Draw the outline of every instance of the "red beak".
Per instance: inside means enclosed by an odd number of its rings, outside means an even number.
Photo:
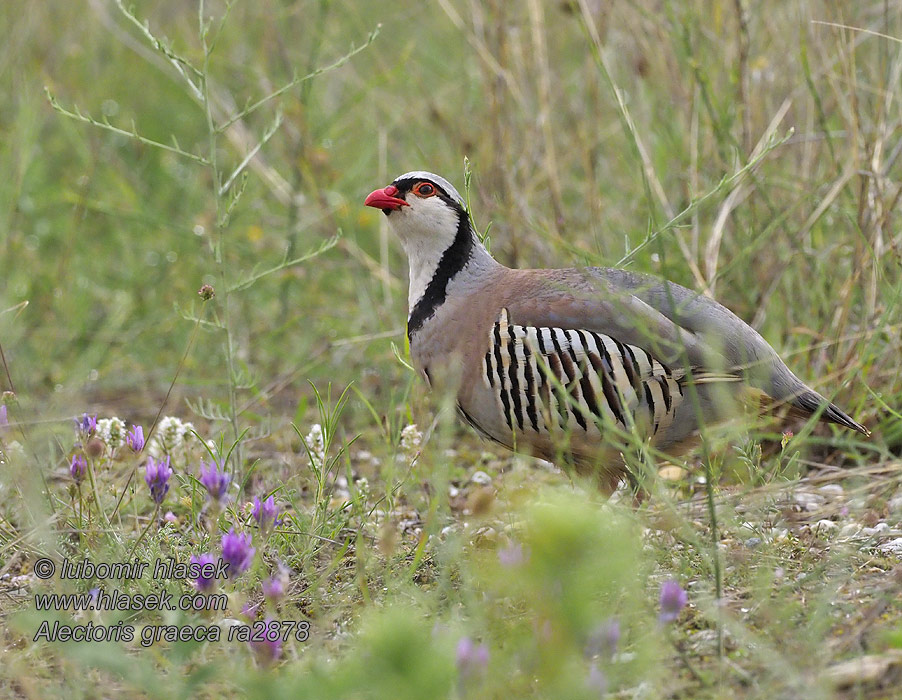
[[[403,206],[409,206],[406,201],[395,196],[400,191],[394,185],[390,185],[382,189],[375,190],[366,197],[364,204],[385,211],[395,210],[399,209]]]

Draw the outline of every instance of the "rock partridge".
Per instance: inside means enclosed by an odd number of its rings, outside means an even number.
[[[666,454],[678,454],[692,445],[702,423],[717,423],[734,415],[736,406],[784,403],[795,413],[835,423],[868,435],[868,430],[797,378],[760,334],[719,303],[672,282],[621,269],[510,269],[496,261],[478,239],[463,198],[446,179],[426,171],[413,171],[366,196],[365,205],[383,210],[409,259],[408,333],[412,362],[429,383],[455,392],[459,414],[481,435],[514,450],[528,451],[549,461],[564,462],[596,478],[603,491],[611,492],[626,473],[622,455],[626,439],[637,436]]]

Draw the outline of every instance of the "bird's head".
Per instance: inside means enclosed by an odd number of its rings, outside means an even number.
[[[463,198],[449,182],[440,176],[424,171],[413,171],[400,176],[386,187],[375,190],[366,197],[364,205],[381,209],[406,249],[432,247],[440,251],[451,245],[461,228],[469,228],[469,218]]]

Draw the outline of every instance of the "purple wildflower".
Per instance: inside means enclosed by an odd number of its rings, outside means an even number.
[[[608,688],[608,682],[606,676],[596,663],[592,663],[586,680],[586,685],[589,690],[594,692],[601,696],[605,696]]]
[[[212,576],[206,577],[203,570],[199,570],[198,575],[193,582],[195,589],[201,593],[208,593],[212,591],[216,583],[216,579]],[[196,564],[200,567],[211,568],[207,565],[215,565],[217,562],[211,553],[205,553],[200,555],[192,555],[190,558],[190,564]]]
[[[250,533],[236,534],[233,527],[222,538],[221,544],[222,548],[222,558],[229,564],[228,571],[230,578],[236,577],[248,569],[252,562],[256,550],[251,546],[252,540]]]
[[[596,656],[609,659],[616,653],[621,634],[619,620],[616,618],[609,618],[596,627],[594,631],[590,634],[586,647],[586,656],[592,658]]]
[[[72,456],[69,471],[76,483],[80,483],[86,474],[87,466],[87,462],[85,457],[82,453],[78,453]]]
[[[266,580],[262,583],[262,588],[263,594],[267,601],[272,604],[276,604],[284,594],[284,586],[282,580],[278,577],[273,577]]]
[[[170,460],[168,456],[163,460],[157,461],[149,457],[145,469],[145,481],[151,492],[151,496],[154,501],[158,505],[162,503],[169,489],[169,480],[174,471],[170,468]]]
[[[527,559],[522,545],[516,542],[512,542],[507,546],[498,550],[497,554],[500,564],[506,568],[513,568],[522,565]]]
[[[669,623],[674,621],[678,618],[681,611],[686,605],[688,601],[688,594],[680,585],[676,580],[671,579],[662,583],[660,590],[660,605],[661,611],[659,615],[659,621],[662,623]]]
[[[464,636],[459,640],[456,650],[456,664],[460,675],[462,679],[467,679],[475,674],[483,672],[487,668],[489,660],[489,652],[488,647],[484,644],[476,645],[471,638]]]
[[[6,404],[0,404],[0,429],[7,427],[9,423],[8,418],[8,410]]]
[[[266,667],[271,665],[277,661],[281,655],[282,645],[281,626],[279,622],[275,621],[271,618],[266,618],[262,624],[264,625],[263,639],[258,641],[252,641],[249,643],[254,654],[260,664]]]
[[[215,462],[208,463],[202,460],[200,468],[200,476],[199,480],[208,492],[210,498],[217,506],[221,504],[226,497],[231,478],[224,470],[220,470],[218,464]]]
[[[126,437],[126,444],[135,452],[141,452],[145,444],[145,440],[142,426],[138,425],[133,425]]]
[[[263,533],[267,533],[275,526],[282,522],[277,519],[278,512],[278,508],[275,504],[274,498],[271,494],[268,498],[262,501],[257,497],[254,498],[254,505],[252,515]]]
[[[81,419],[75,419],[76,425],[76,429],[85,436],[89,436],[95,433],[97,425],[97,416],[90,416],[86,413],[84,413]]]

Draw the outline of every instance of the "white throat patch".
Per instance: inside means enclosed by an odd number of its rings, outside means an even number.
[[[457,212],[436,196],[428,199],[411,201],[411,205],[389,215],[389,222],[399,239],[408,257],[410,282],[408,298],[409,311],[412,311],[416,304],[423,296],[437,269],[442,256],[455,240],[459,223]]]

